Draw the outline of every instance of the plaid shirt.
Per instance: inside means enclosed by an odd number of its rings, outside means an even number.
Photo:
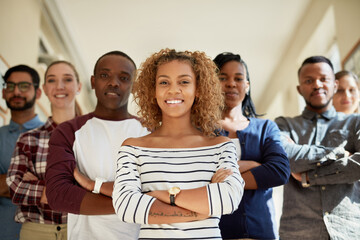
[[[53,131],[57,126],[50,116],[44,125],[36,129],[27,132],[21,135],[17,141],[8,172],[6,181],[9,187],[12,200],[12,202],[18,206],[15,217],[15,221],[20,223],[31,222],[46,224],[63,224],[67,222],[67,214],[51,210],[50,206],[47,204],[40,203],[41,198],[45,185],[45,173],[47,161],[48,149],[49,149],[48,142]],[[22,179],[25,172],[30,172],[36,176],[39,180],[26,181]]]

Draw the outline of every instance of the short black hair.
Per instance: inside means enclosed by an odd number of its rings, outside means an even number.
[[[321,63],[322,62],[327,63],[331,68],[334,73],[334,69],[333,65],[329,59],[323,56],[312,56],[307,58],[303,61],[303,62],[301,66],[298,70],[298,76],[300,76],[300,72],[304,65],[309,64]]]
[[[34,69],[26,65],[17,65],[8,69],[3,77],[5,82],[6,83],[11,74],[15,72],[24,72],[29,73],[32,79],[33,84],[35,89],[37,89],[39,86],[40,82],[40,78],[38,72]]]
[[[111,51],[109,52],[108,52],[104,54],[100,57],[99,58],[96,62],[94,68],[93,73],[95,76],[96,69],[99,61],[106,56],[113,55],[121,56],[126,58],[127,59],[132,62],[135,68],[136,69],[137,69],[136,65],[132,58],[131,58],[125,53],[121,51]]]
[[[239,54],[234,54],[230,52],[225,52],[218,54],[213,60],[220,72],[221,69],[227,62],[234,61],[241,63],[244,67],[246,72],[246,79],[249,83],[250,86],[250,78],[247,65],[244,60],[243,60]],[[251,98],[250,88],[248,94],[246,94],[244,99],[242,103],[242,111],[244,116],[249,117],[254,117],[263,116],[261,115],[256,113],[255,106]]]

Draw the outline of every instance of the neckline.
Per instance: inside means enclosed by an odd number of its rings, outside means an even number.
[[[197,147],[192,147],[184,148],[185,147],[178,148],[169,148],[151,147],[146,147],[130,145],[125,145],[121,147],[128,147],[141,149],[148,150],[165,150],[170,152],[175,151],[195,150],[208,149],[213,148],[217,148],[230,143],[234,143],[231,141],[228,141],[220,143],[213,145]]]

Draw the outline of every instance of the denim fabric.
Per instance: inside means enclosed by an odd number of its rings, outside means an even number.
[[[283,136],[283,144],[289,158],[292,172],[307,172],[309,179],[310,187],[304,189],[300,183],[291,176],[288,184],[284,185],[284,194],[283,213],[280,223],[280,236],[281,240],[292,239],[360,239],[360,119],[360,115],[346,115],[342,113],[338,113],[332,108],[320,115],[307,109],[303,111],[302,115],[292,118],[279,117],[275,120],[283,134],[291,138],[295,143],[291,143]],[[345,150],[351,153],[350,157],[345,155]]]
[[[0,129],[0,174],[6,174],[8,170],[13,152],[15,147],[16,142],[20,134],[43,125],[43,124],[37,116],[22,125],[20,125],[12,121],[11,120],[9,125],[3,126]],[[5,240],[11,240],[18,239],[21,226],[21,224],[15,222],[14,218],[17,207],[12,203],[10,198],[0,197],[0,239]]]

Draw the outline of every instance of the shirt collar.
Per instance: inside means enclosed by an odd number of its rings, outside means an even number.
[[[334,107],[332,105],[331,108],[328,110],[320,114],[317,113],[310,110],[305,107],[305,108],[302,113],[302,115],[304,118],[312,120],[319,117],[326,118],[324,119],[329,120],[336,116],[336,111]]]
[[[37,127],[42,123],[37,114],[35,117],[21,125],[11,120],[9,126],[9,130],[12,132],[19,130],[21,128],[23,128],[29,130],[33,129]]]
[[[45,123],[44,125],[45,129],[46,129],[50,132],[52,132],[57,126],[57,124],[53,121],[52,117],[49,117]]]

